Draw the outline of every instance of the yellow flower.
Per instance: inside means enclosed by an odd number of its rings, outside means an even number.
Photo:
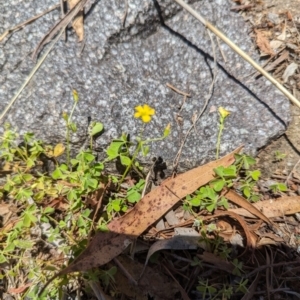
[[[219,107],[218,110],[222,118],[225,119],[229,114],[230,116],[230,112],[223,108],[224,107]]]
[[[145,104],[142,106],[140,105],[136,107],[135,108],[136,111],[134,115],[135,118],[141,118],[141,120],[145,123],[147,123],[151,121],[151,117],[155,114],[155,109],[152,108],[146,104]]]

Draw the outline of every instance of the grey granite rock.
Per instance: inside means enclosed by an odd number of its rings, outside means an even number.
[[[213,59],[211,42],[204,26],[196,20],[172,1],[159,1],[159,7],[151,0],[128,0],[129,7],[125,25],[121,26],[126,1],[115,1],[103,0],[94,3],[86,16],[85,23],[86,42],[82,53],[73,31],[69,29],[67,42],[60,40],[30,83],[9,112],[5,120],[18,128],[20,132],[33,131],[38,137],[53,143],[64,140],[65,128],[61,113],[70,111],[72,104],[72,89],[76,89],[80,97],[80,101],[74,115],[74,120],[80,127],[73,140],[74,150],[79,148],[84,144],[88,116],[104,123],[106,131],[96,142],[104,149],[112,138],[117,138],[123,132],[129,132],[132,138],[138,134],[141,128],[141,122],[133,117],[135,105],[146,103],[155,108],[156,114],[152,121],[145,127],[145,135],[149,137],[158,137],[168,123],[172,123],[172,133],[166,140],[153,144],[151,150],[151,156],[162,156],[170,165],[178,150],[183,137],[192,123],[192,115],[201,111],[212,80]],[[192,132],[183,150],[181,158],[181,167],[189,168],[214,158],[218,129],[218,118],[217,108],[221,105],[232,112],[226,121],[224,133],[222,139],[221,154],[225,154],[241,144],[245,144],[246,151],[253,154],[272,139],[283,133],[290,119],[288,100],[263,78],[252,82],[246,82],[245,76],[253,71],[252,67],[245,62],[226,45],[220,42],[221,48],[227,61],[225,62],[217,46],[218,72],[213,94],[203,115]],[[13,34],[4,44],[0,44],[0,106],[2,110],[33,68],[34,64],[29,55],[42,37],[60,16],[58,9]],[[203,1],[189,1],[195,9],[216,26],[257,61],[259,58],[250,39],[247,26],[240,15],[229,11],[232,4],[230,0]],[[31,17],[59,1],[53,0],[22,2],[15,0],[8,1],[0,0],[0,33],[9,28]],[[193,97],[187,99],[181,112],[183,122],[182,127],[178,125],[175,117],[183,97],[168,88],[165,83],[170,83],[178,89],[189,92]]]

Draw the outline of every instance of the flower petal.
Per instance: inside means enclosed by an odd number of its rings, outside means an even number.
[[[224,107],[219,107],[218,110],[222,118],[226,118],[229,114],[230,116],[230,112],[223,108]]]
[[[140,118],[141,117],[141,113],[140,112],[136,112],[134,115],[135,118]]]
[[[151,118],[149,115],[144,115],[141,117],[143,122],[146,123],[150,122]]]
[[[136,106],[135,109],[137,112],[142,112],[143,111],[143,107],[140,105],[138,106]]]

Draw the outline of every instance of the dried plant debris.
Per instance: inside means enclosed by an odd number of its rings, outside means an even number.
[[[300,24],[299,19],[288,10],[286,10],[276,13],[270,12],[267,6],[256,3],[256,4],[242,13],[251,24],[253,28],[253,32],[252,36],[261,55],[263,67],[273,75],[279,82],[292,91],[295,89],[299,90],[300,86],[300,73],[299,66],[300,60],[299,56],[300,50]]]

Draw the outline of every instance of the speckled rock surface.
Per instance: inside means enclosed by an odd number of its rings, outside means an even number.
[[[213,63],[211,42],[205,28],[196,20],[172,1],[158,1],[166,25],[160,23],[159,13],[152,0],[128,0],[129,6],[125,26],[121,26],[124,12],[124,1],[114,1],[104,0],[95,2],[85,18],[86,43],[82,53],[73,31],[69,29],[67,42],[59,41],[33,79],[11,109],[5,119],[23,133],[29,131],[36,133],[38,137],[53,143],[64,140],[65,128],[61,113],[70,111],[72,104],[72,89],[76,89],[81,99],[74,114],[74,120],[78,125],[79,130],[73,140],[75,150],[84,144],[88,116],[104,123],[106,131],[97,141],[99,146],[105,148],[112,138],[117,138],[123,132],[129,132],[133,138],[140,131],[141,125],[140,121],[133,118],[135,105],[146,103],[156,109],[156,114],[151,123],[146,126],[145,134],[150,137],[160,136],[167,123],[172,123],[172,132],[169,138],[152,146],[151,156],[161,155],[170,165],[176,155],[183,137],[192,123],[193,114],[201,111],[211,83]],[[189,168],[214,158],[218,129],[218,118],[217,107],[222,106],[231,111],[222,138],[221,154],[225,154],[241,144],[245,144],[246,151],[254,154],[256,150],[284,132],[290,119],[288,100],[263,78],[253,82],[246,82],[245,76],[253,71],[252,67],[246,63],[226,45],[220,42],[226,61],[226,64],[217,46],[218,72],[213,95],[202,117],[196,125],[183,149],[181,160],[181,167]],[[30,58],[30,54],[43,36],[59,17],[59,10],[55,10],[12,35],[5,43],[0,44],[0,109],[2,110],[23,82],[35,64]],[[258,60],[248,34],[248,28],[240,15],[229,11],[232,4],[230,0],[192,1],[192,6],[208,20],[216,25],[231,39],[256,60]],[[35,0],[28,2],[16,0],[0,0],[0,34],[5,30],[45,10],[59,1],[53,0]],[[183,98],[167,87],[165,83],[170,83],[178,89],[189,92],[192,97],[187,99],[181,112],[183,123],[180,127],[175,118]]]

